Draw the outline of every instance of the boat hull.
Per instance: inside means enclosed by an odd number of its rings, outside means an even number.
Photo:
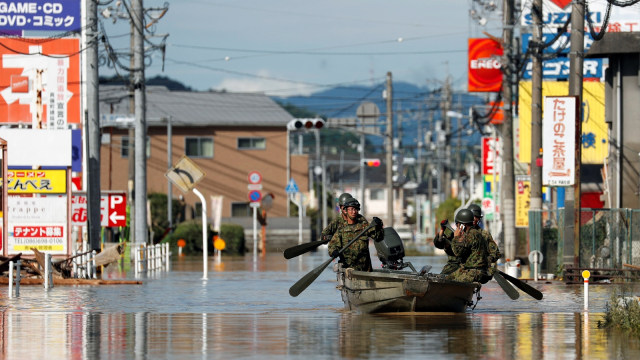
[[[405,271],[385,270],[375,270],[371,272],[367,272],[338,268],[337,272],[339,289],[346,308],[350,310],[355,310],[365,313],[398,312],[465,312],[467,308],[473,304],[473,296],[482,286],[478,283],[465,283],[445,280],[443,275],[430,274],[418,275],[420,274]]]

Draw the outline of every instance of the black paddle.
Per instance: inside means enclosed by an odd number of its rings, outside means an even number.
[[[513,300],[515,300],[519,298],[519,294],[517,290],[510,285],[500,273],[501,272],[495,272],[494,277],[500,286],[509,297]]]
[[[350,241],[346,246],[341,249],[328,260],[307,274],[299,280],[289,289],[289,293],[292,297],[296,297],[306,289],[326,268],[331,262],[341,254],[357,240],[367,231],[372,227],[377,225],[379,220],[374,218],[370,225],[365,228]]]
[[[328,243],[331,239],[326,239],[328,240],[323,240],[315,241],[297,245],[284,250],[284,258],[289,259],[293,258],[308,252],[316,248],[321,245]]]
[[[521,290],[537,300],[542,300],[543,296],[542,292],[516,278],[509,275],[499,270],[494,276],[500,274],[507,280],[513,284]]]

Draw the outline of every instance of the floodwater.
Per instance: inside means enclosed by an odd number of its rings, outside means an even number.
[[[203,280],[202,257],[173,257],[171,270],[141,276],[142,285],[57,286],[47,291],[41,286],[21,286],[19,298],[8,298],[8,286],[0,287],[0,359],[258,359],[387,359],[640,359],[640,340],[618,332],[609,331],[598,327],[612,292],[624,290],[638,294],[638,287],[623,289],[621,285],[590,285],[589,312],[583,312],[583,286],[541,282],[529,283],[544,292],[544,299],[538,302],[522,292],[519,300],[510,300],[494,281],[483,286],[480,301],[474,311],[458,314],[364,315],[344,310],[339,292],[335,288],[335,277],[330,265],[314,283],[296,298],[289,296],[288,289],[302,276],[328,259],[325,250],[288,260],[276,253],[259,256],[208,258],[208,280]],[[417,269],[426,264],[433,265],[432,272],[439,272],[444,262],[444,257],[407,257]],[[104,272],[103,278],[134,278],[130,272],[111,267]]]

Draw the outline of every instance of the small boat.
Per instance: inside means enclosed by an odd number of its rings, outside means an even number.
[[[365,313],[396,312],[465,312],[468,307],[476,307],[473,299],[474,293],[479,301],[479,292],[481,287],[480,283],[465,283],[446,280],[443,275],[427,273],[423,274],[415,272],[384,269],[375,270],[371,272],[359,271],[350,268],[344,269],[339,265],[337,271],[338,284],[337,288],[341,291],[342,298],[346,309],[359,311]]]
[[[432,266],[425,266],[418,272],[410,262],[403,262],[404,250],[401,239],[392,227],[384,228],[385,235],[383,240],[375,243],[378,255],[384,267],[371,272],[359,271],[349,268],[344,269],[340,263],[334,266],[338,282],[337,287],[340,291],[346,309],[359,311],[363,313],[404,312],[465,312],[468,307],[474,308],[480,298],[481,283],[458,282],[445,279],[444,275],[428,273]],[[407,266],[412,271],[404,271]],[[472,301],[476,294],[476,302]]]

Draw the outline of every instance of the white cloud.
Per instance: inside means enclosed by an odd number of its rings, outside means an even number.
[[[261,92],[273,96],[308,95],[314,92],[315,88],[307,85],[284,81],[275,80],[269,78],[277,78],[277,76],[273,76],[266,70],[262,70],[258,72],[257,77],[253,78],[246,77],[242,78],[238,77],[224,79],[217,85],[211,88],[220,91],[225,90],[229,92]]]

